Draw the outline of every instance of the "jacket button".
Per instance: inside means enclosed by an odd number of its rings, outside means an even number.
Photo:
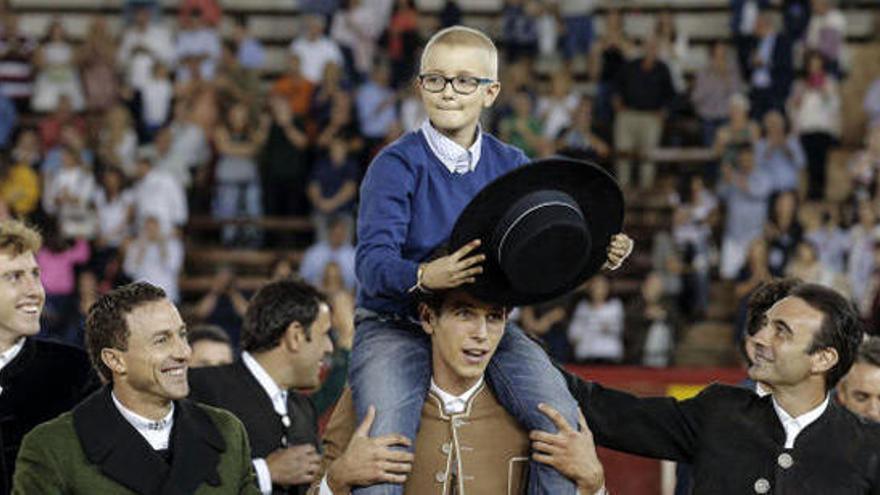
[[[768,480],[763,478],[759,478],[754,485],[755,492],[759,494],[765,494],[769,492],[770,488],[770,484]]]
[[[786,469],[790,468],[793,464],[793,459],[791,455],[787,453],[783,453],[779,455],[777,460],[778,464],[781,468]]]
[[[447,455],[451,452],[452,448],[451,443],[447,443],[442,444],[441,449],[442,453]]]
[[[446,474],[447,473],[438,471],[435,475],[435,479],[438,483],[442,483],[446,481]]]
[[[454,428],[460,428],[464,423],[464,421],[462,419],[458,418],[454,418],[452,422]]]

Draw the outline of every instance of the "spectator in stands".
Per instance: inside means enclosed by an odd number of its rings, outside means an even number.
[[[103,165],[117,167],[128,177],[134,176],[135,172],[138,144],[138,138],[128,109],[123,104],[117,104],[110,108],[103,116],[101,128],[97,131],[98,139],[98,157]]]
[[[63,234],[57,222],[51,219],[45,227],[45,244],[35,256],[41,270],[40,277],[46,293],[46,303],[41,335],[45,337],[81,347],[83,343],[76,332],[78,327],[76,297],[75,298],[76,280],[75,269],[77,265],[83,265],[89,260],[90,252],[88,243],[82,237],[74,239]]]
[[[125,75],[125,81],[131,89],[139,89],[152,72],[153,63],[158,62],[174,68],[175,58],[175,49],[171,32],[163,26],[157,23],[151,23],[151,11],[147,8],[138,8],[135,13],[133,24],[124,30],[120,47],[117,53],[117,67],[123,68]]]
[[[773,179],[772,191],[798,190],[800,186],[801,172],[805,167],[806,163],[805,153],[800,141],[796,135],[787,133],[785,118],[779,111],[773,110],[764,115],[765,136],[755,144],[754,152],[756,161],[756,166],[766,171]]]
[[[841,274],[845,273],[846,260],[849,250],[849,235],[841,228],[839,220],[839,210],[831,205],[826,205],[819,214],[816,223],[809,227],[805,226],[804,238],[816,247],[821,262],[836,273]]]
[[[57,216],[61,234],[66,237],[81,237],[90,239],[95,235],[97,224],[97,216],[93,203],[95,187],[95,182],[92,172],[82,161],[75,149],[67,146],[61,146],[61,169],[45,183],[42,201],[44,211],[51,215]]]
[[[115,48],[119,43],[111,32],[106,19],[101,15],[96,15],[89,26],[84,40],[78,51],[78,64],[82,79],[86,110],[102,112],[108,109],[120,99],[120,81],[117,73],[115,55]]]
[[[802,40],[806,32],[809,22],[811,14],[811,0],[782,0],[782,12],[785,31],[791,39],[797,42]]]
[[[863,101],[863,108],[868,117],[868,129],[873,129],[880,126],[880,78],[876,78],[870,85],[866,91]]]
[[[848,297],[849,293],[845,277],[822,263],[816,246],[807,240],[802,240],[797,244],[794,255],[785,270],[785,277],[793,277],[807,283],[814,283],[826,286],[834,289],[841,294]]]
[[[39,112],[50,112],[57,108],[60,95],[67,95],[75,111],[82,111],[85,107],[85,100],[77,69],[74,49],[67,40],[63,25],[59,19],[55,19],[48,26],[46,39],[34,55],[33,62],[37,70],[31,104],[32,110]]]
[[[854,194],[857,199],[877,198],[877,190],[880,185],[880,181],[878,181],[878,171],[880,171],[880,124],[869,129],[866,138],[866,149],[855,153],[848,166],[849,173],[853,183]]]
[[[782,277],[788,264],[794,253],[797,245],[803,237],[803,230],[798,218],[799,202],[796,190],[779,191],[769,197],[771,207],[768,212],[768,219],[764,231],[764,237],[768,244],[768,262],[771,273],[774,277]]]
[[[174,106],[174,118],[170,124],[159,130],[156,136],[154,145],[155,151],[155,164],[157,168],[170,174],[180,186],[189,189],[193,181],[192,176],[201,172],[203,176],[211,153],[204,129],[196,119],[190,103],[183,101],[177,101]]]
[[[514,62],[522,58],[530,60],[537,54],[538,35],[535,17],[530,14],[533,9],[530,5],[533,0],[510,0],[505,2],[501,14],[501,38],[505,51],[507,61]]]
[[[658,43],[658,57],[668,66],[676,93],[684,94],[687,90],[686,83],[684,76],[684,72],[689,50],[689,40],[687,34],[676,27],[674,18],[671,10],[665,9],[657,14],[654,33]]]
[[[210,288],[195,305],[193,311],[195,317],[200,321],[221,328],[227,337],[227,341],[235,348],[239,347],[241,329],[249,298],[251,294],[243,292],[238,286],[236,275],[229,266],[220,266],[217,270],[211,283]]]
[[[807,157],[808,183],[808,199],[821,200],[825,194],[827,160],[829,151],[836,141],[841,129],[841,102],[839,89],[835,76],[825,71],[822,55],[817,52],[809,52],[805,57],[807,72],[803,79],[799,80],[795,86],[790,103],[793,128],[798,132]]]
[[[499,122],[499,138],[519,148],[530,158],[537,157],[542,148],[544,141],[541,120],[532,113],[532,102],[527,93],[521,91],[515,95],[512,103],[513,113]]]
[[[710,285],[709,287],[710,254],[712,246],[712,234],[711,223],[718,206],[718,201],[714,194],[707,188],[701,176],[694,175],[685,178],[681,194],[677,194],[672,201],[674,206],[672,235],[678,251],[681,255],[681,279],[680,306],[688,316],[703,316],[708,309]]]
[[[567,320],[568,316],[565,307],[567,303],[567,297],[541,304],[521,307],[519,323],[523,330],[541,343],[553,360],[559,363],[568,363],[572,361],[573,354],[571,345],[568,340],[567,333]]]
[[[843,73],[842,58],[845,45],[846,25],[846,20],[843,14],[836,6],[837,0],[811,0],[811,11],[805,41],[805,47],[809,50],[818,51],[824,59],[826,70],[838,77]]]
[[[335,105],[352,105],[352,97],[349,83],[345,79],[343,68],[335,63],[327,63],[324,69],[324,74],[320,83],[315,89],[310,106],[309,118],[311,123],[317,128],[320,137],[334,137],[342,128],[335,128],[329,131]],[[328,143],[319,143],[319,146],[327,146]]]
[[[178,7],[178,24],[183,25],[193,16],[208,26],[214,28],[218,28],[223,17],[223,13],[222,8],[218,0],[182,0]]]
[[[409,87],[408,83],[416,74],[416,58],[421,41],[419,31],[419,13],[414,4],[413,0],[396,0],[395,8],[388,25],[388,57],[391,64],[392,78],[392,84],[394,88],[404,89]]]
[[[0,93],[9,98],[13,101],[19,113],[27,113],[30,108],[30,103],[33,92],[34,68],[32,60],[38,45],[34,39],[19,29],[19,20],[17,16],[7,10],[2,17],[3,26],[0,30]]]
[[[736,277],[746,260],[749,247],[755,239],[762,236],[767,217],[768,205],[771,183],[766,173],[755,167],[753,155],[750,149],[744,148],[738,152],[735,162],[727,162],[722,165],[722,179],[718,192],[726,208],[725,224],[722,239],[722,245],[719,271],[722,278],[729,280]]]
[[[298,56],[301,63],[302,76],[313,85],[317,85],[320,81],[324,71],[325,64],[331,62],[343,66],[344,62],[341,50],[336,42],[324,33],[326,23],[324,18],[314,15],[307,15],[302,18],[302,34],[293,40],[290,45],[290,54]]]
[[[581,96],[573,87],[571,77],[566,70],[562,69],[552,72],[549,91],[538,98],[535,109],[535,113],[542,123],[543,137],[552,140],[559,136],[560,132],[565,128],[571,125],[571,115],[580,102]]]
[[[857,223],[850,228],[849,235],[849,243],[850,249],[847,270],[847,275],[853,298],[862,313],[867,313],[871,301],[869,301],[869,287],[872,275],[875,269],[874,248],[880,236],[880,227],[876,219],[876,211],[874,205],[869,200],[859,200],[857,211]]]
[[[308,138],[302,126],[302,119],[294,115],[286,101],[277,95],[270,99],[271,123],[261,155],[261,170],[263,182],[263,197],[266,215],[274,216],[305,215],[308,210],[305,185],[307,181],[309,168],[308,149]]]
[[[641,285],[639,295],[626,308],[624,340],[627,362],[654,367],[666,367],[671,366],[676,338],[682,323],[674,304],[665,297],[662,278],[660,274],[653,272],[647,275]]]
[[[593,124],[593,99],[583,95],[578,105],[572,112],[571,126],[561,131],[556,141],[556,148],[560,154],[580,158],[603,161],[610,156],[611,148],[603,139],[596,134]]]
[[[262,84],[258,70],[247,68],[241,65],[237,56],[234,42],[226,41],[223,45],[222,55],[214,82],[219,92],[221,101],[232,101],[239,100],[245,102],[252,108],[252,112],[256,112],[264,107]]]
[[[177,35],[175,47],[175,57],[179,60],[194,58],[198,60],[199,78],[190,73],[191,69],[182,65],[178,67],[177,80],[183,80],[192,79],[213,80],[216,72],[216,67],[221,56],[222,47],[220,37],[216,29],[212,27],[204,17],[203,11],[199,8],[193,8],[190,15],[181,16],[181,23]]]
[[[861,344],[856,355],[855,361],[849,371],[841,380],[837,387],[837,397],[841,404],[852,412],[862,417],[875,422],[880,422],[880,337],[873,336],[865,339]]]
[[[301,263],[299,272],[303,279],[316,286],[320,286],[326,265],[331,262],[336,264],[339,268],[346,288],[351,291],[356,288],[357,280],[355,272],[355,249],[352,243],[352,221],[350,217],[344,216],[336,216],[331,219],[328,225],[328,230],[326,240],[320,241],[306,250]]]
[[[771,0],[730,0],[731,10],[730,23],[730,30],[737,53],[737,59],[742,79],[748,79],[751,73],[751,61],[752,51],[755,43],[756,25],[760,10],[768,8]]]
[[[296,54],[291,54],[289,58],[287,70],[284,75],[273,83],[271,91],[272,95],[281,96],[287,100],[291,110],[295,116],[304,117],[310,113],[310,106],[312,97],[314,90],[314,84],[304,77],[300,70],[301,66],[301,57]]]
[[[555,59],[558,54],[560,22],[558,7],[555,3],[547,3],[534,1],[529,4],[533,13],[529,13],[536,18],[536,27],[538,46],[538,54],[543,58],[548,58]]]
[[[212,211],[214,217],[221,220],[239,217],[258,218],[264,213],[261,198],[261,181],[257,164],[257,156],[266,139],[269,124],[264,118],[256,124],[250,116],[250,109],[243,102],[236,102],[228,110],[223,124],[216,129],[214,137],[216,147],[220,155],[216,172],[216,193],[214,207]],[[225,245],[242,242],[252,245],[260,244],[259,231],[253,227],[241,228],[227,224],[223,229],[222,238]]]
[[[590,56],[590,71],[591,79],[597,81],[597,102],[596,109],[599,122],[609,126],[613,118],[612,96],[615,90],[614,86],[620,72],[626,64],[627,60],[634,51],[634,44],[627,36],[623,28],[622,18],[618,9],[611,7],[605,16],[605,22],[604,31],[598,42],[594,44]]]
[[[609,298],[610,285],[608,279],[601,275],[596,275],[582,286],[581,293],[572,310],[568,330],[568,337],[574,349],[574,358],[577,363],[607,364],[620,363],[624,356],[623,340],[624,322],[623,306],[619,298]]]
[[[100,185],[95,191],[94,202],[97,212],[98,221],[96,238],[94,242],[95,249],[92,266],[96,267],[99,274],[103,276],[107,264],[119,257],[119,251],[128,238],[134,233],[131,227],[134,217],[135,197],[133,191],[126,187],[125,175],[117,168],[107,167],[102,170]]]
[[[157,61],[153,66],[151,77],[145,79],[140,89],[140,120],[139,125],[144,142],[151,142],[160,128],[167,124],[172,114],[172,103],[174,95],[174,87],[171,80],[171,75],[168,67]]]
[[[172,302],[180,302],[178,279],[184,260],[184,249],[182,241],[177,237],[176,233],[163,231],[160,220],[157,216],[147,216],[137,236],[126,248],[124,263],[124,268],[126,275],[135,281],[145,281],[162,288]]]
[[[269,280],[275,281],[290,277],[296,273],[294,269],[295,264],[292,258],[289,254],[281,254],[276,257],[270,265],[269,270]]]
[[[29,164],[12,160],[5,152],[0,152],[0,199],[7,207],[12,216],[19,218],[24,218],[34,212],[39,205],[41,194],[39,176]]]
[[[728,121],[729,103],[733,96],[743,91],[743,85],[738,70],[730,61],[728,46],[722,41],[716,41],[712,46],[709,64],[697,73],[691,97],[696,112],[701,120],[703,132],[703,144],[708,147],[713,146],[718,128]]]
[[[773,279],[769,269],[767,242],[761,237],[755,239],[749,244],[745,262],[737,274],[735,279],[734,294],[738,304],[735,332],[734,336],[739,348],[745,336],[748,310],[748,302],[753,291]]]
[[[137,180],[133,186],[135,219],[136,228],[142,230],[147,217],[152,217],[157,219],[163,234],[168,234],[185,224],[188,218],[188,207],[183,186],[168,171],[158,168],[148,157],[142,156],[137,160]]]
[[[189,367],[194,368],[228,365],[234,361],[233,352],[229,337],[223,329],[213,325],[202,324],[195,326],[188,330],[187,339],[192,351]]]
[[[0,150],[4,150],[10,146],[14,131],[17,129],[18,121],[18,113],[12,100],[0,91]]]
[[[57,144],[49,149],[39,167],[40,173],[44,188],[62,168],[62,154],[64,149],[67,148],[73,151],[78,155],[80,162],[90,167],[94,164],[94,154],[90,149],[86,148],[85,139],[76,126],[72,124],[65,124],[61,127],[60,138]]]
[[[265,68],[266,60],[266,55],[264,47],[258,38],[251,34],[247,26],[247,19],[243,16],[238,16],[234,18],[233,25],[232,38],[236,45],[236,56],[241,67],[250,70],[259,71]]]
[[[791,40],[784,34],[778,32],[774,26],[770,12],[762,11],[758,16],[755,29],[756,37],[755,45],[750,57],[750,82],[751,88],[749,96],[751,103],[752,116],[756,118],[762,118],[765,113],[772,109],[782,109],[789,95],[793,78],[793,58]]]
[[[10,158],[14,163],[28,166],[38,171],[42,160],[42,153],[39,138],[37,133],[33,128],[27,127],[19,127],[17,136],[14,147],[12,147]]]
[[[331,141],[327,155],[315,164],[310,176],[307,188],[307,194],[312,205],[313,219],[316,229],[317,239],[322,240],[326,239],[329,218],[335,216],[353,217],[359,179],[359,168],[357,163],[349,157],[347,140],[340,138],[336,138]]]
[[[371,70],[376,57],[377,42],[387,27],[391,15],[394,0],[350,0],[347,5],[334,15],[330,29],[330,36],[351,59],[351,64],[346,66],[359,76],[359,80]]]
[[[675,92],[669,70],[665,63],[658,59],[658,41],[653,37],[645,40],[643,47],[644,53],[642,57],[626,63],[616,76],[614,97],[616,116],[614,123],[614,140],[617,150],[625,155],[617,160],[617,180],[624,186],[629,185],[631,172],[631,161],[638,161],[639,184],[641,188],[650,188],[653,184],[655,173],[655,166],[647,156],[660,144],[666,108],[674,96]]]
[[[86,122],[83,117],[75,113],[71,101],[67,94],[59,95],[58,103],[53,113],[50,114],[40,120],[38,126],[39,132],[44,150],[48,150],[58,144],[61,139],[62,130],[66,126],[73,126],[77,132],[81,139],[88,135]]]
[[[738,151],[744,147],[753,148],[760,138],[761,132],[759,124],[749,117],[750,104],[747,98],[740,94],[733,94],[727,104],[729,115],[728,122],[718,128],[714,142],[713,147],[722,164],[735,161]],[[717,177],[717,173],[710,173],[713,179]]]
[[[563,55],[567,61],[578,56],[590,56],[594,36],[593,13],[598,2],[594,0],[567,0],[558,4],[559,10],[564,26],[562,40]]]
[[[397,106],[397,95],[390,85],[390,69],[386,62],[378,62],[371,71],[369,80],[358,88],[355,97],[355,103],[360,129],[360,134],[364,137],[367,150],[373,150],[385,139],[394,123],[398,121]]]

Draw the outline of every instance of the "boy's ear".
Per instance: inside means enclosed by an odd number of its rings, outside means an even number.
[[[494,103],[500,93],[501,88],[501,84],[499,81],[495,81],[487,86],[483,103],[483,108],[490,108]]]

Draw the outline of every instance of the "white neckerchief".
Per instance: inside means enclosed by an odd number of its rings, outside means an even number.
[[[452,174],[464,174],[474,171],[481,156],[482,138],[481,126],[477,124],[476,139],[470,148],[466,149],[434,128],[429,119],[425,119],[420,128],[432,152]]]
[[[2,353],[0,353],[0,371],[14,359],[19,354],[23,347],[25,342],[25,338],[21,336],[15,344],[8,349]],[[0,394],[2,394],[3,389],[0,385]]]
[[[174,403],[171,401],[171,408],[167,415],[161,419],[156,421],[144,417],[125,407],[117,398],[113,392],[111,392],[112,401],[126,421],[134,427],[137,432],[141,434],[154,450],[163,450],[169,448],[169,442],[173,424]]]
[[[770,390],[766,389],[760,382],[755,382],[755,393],[760,397],[764,397],[771,394]]]
[[[819,418],[824,412],[829,404],[829,397],[827,394],[825,400],[817,407],[797,417],[790,416],[778,403],[775,397],[772,398],[772,403],[786,434],[785,449],[792,449],[798,435],[808,426]]]
[[[283,418],[287,417],[288,412],[287,405],[287,398],[288,394],[286,390],[282,390],[255,358],[246,351],[242,353],[242,360],[244,364],[256,379],[269,397],[272,403],[274,410]],[[285,426],[290,426],[286,423]]]
[[[467,403],[483,383],[484,378],[482,377],[469,389],[460,395],[456,396],[448,393],[443,390],[437,385],[432,377],[430,385],[430,390],[439,398],[443,404],[445,414],[459,414],[465,411]]]

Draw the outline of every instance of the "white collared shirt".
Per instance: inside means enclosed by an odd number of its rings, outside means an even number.
[[[25,338],[21,336],[15,344],[5,351],[0,354],[0,371],[14,359],[19,354],[23,347],[25,342]],[[2,394],[3,389],[0,385],[0,394]]]
[[[242,361],[245,366],[251,373],[271,400],[273,408],[278,415],[281,416],[285,426],[289,426],[290,420],[288,415],[287,402],[288,394],[286,390],[281,389],[278,385],[260,364],[251,354],[246,351],[242,353]],[[260,491],[265,495],[270,495],[272,492],[272,487],[271,474],[265,459],[261,458],[254,458],[252,460],[257,476]]]
[[[429,147],[434,154],[452,174],[464,174],[474,171],[480,159],[482,143],[482,132],[481,127],[478,123],[476,139],[470,148],[466,149],[434,128],[429,119],[425,119],[420,128],[424,135]]]
[[[163,450],[169,448],[170,436],[172,430],[173,424],[174,403],[172,401],[170,410],[161,420],[152,420],[138,414],[124,406],[117,398],[115,393],[111,392],[111,397],[114,404],[124,418],[149,444],[155,450]]]
[[[467,404],[470,399],[477,391],[485,379],[482,377],[469,389],[460,395],[456,396],[448,393],[440,388],[436,383],[432,377],[430,385],[430,389],[442,402],[445,414],[459,414],[465,411]]]
[[[817,407],[797,417],[790,416],[778,403],[775,397],[772,398],[772,403],[786,434],[785,449],[792,449],[798,435],[808,426],[819,418],[824,412],[829,404],[829,397],[827,394],[825,400]]]

